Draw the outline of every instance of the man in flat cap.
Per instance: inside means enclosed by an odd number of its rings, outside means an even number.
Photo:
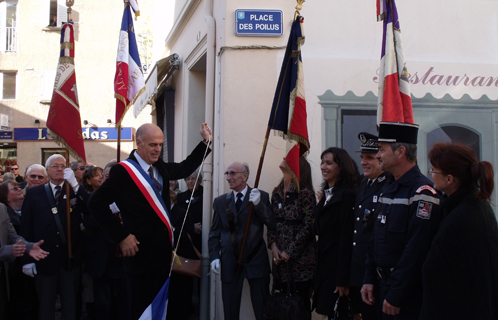
[[[360,290],[362,286],[365,272],[365,258],[367,250],[373,231],[374,224],[377,216],[378,199],[388,179],[392,177],[390,173],[383,171],[380,167],[380,163],[376,156],[379,149],[377,136],[364,132],[358,133],[358,138],[361,142],[361,148],[356,152],[360,152],[361,164],[363,171],[354,209],[355,211],[355,225],[353,233],[353,245],[350,278],[350,297],[352,310],[356,317],[365,320],[379,319],[373,306],[365,304],[361,298]]]
[[[364,284],[361,291],[363,301],[368,305],[378,304],[382,311],[382,318],[395,320],[408,319],[418,319],[422,299],[421,276],[421,268],[439,224],[440,220],[440,202],[437,192],[431,187],[432,182],[420,172],[417,162],[417,143],[418,125],[403,123],[381,122],[379,128],[379,136],[377,140],[379,145],[379,151],[376,156],[379,160],[381,169],[391,173],[394,179],[388,182],[383,191],[378,198],[379,205],[371,244],[367,254]],[[379,296],[376,302],[374,296],[375,283],[379,284]]]

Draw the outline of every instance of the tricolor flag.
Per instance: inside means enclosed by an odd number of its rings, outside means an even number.
[[[116,103],[116,129],[120,126],[126,112],[135,101],[139,95],[145,91],[145,82],[143,76],[142,68],[138,51],[131,12],[129,3],[125,6],[120,33],[120,37],[117,55],[117,62],[114,84]]]
[[[62,27],[61,33],[60,56],[54,84],[54,88],[47,120],[47,127],[49,130],[49,134],[66,147],[72,156],[82,162],[86,162],[84,143],[82,131],[80,111],[76,86],[76,81],[74,59],[75,46],[74,45],[74,32],[72,24],[66,23]]]
[[[304,42],[303,17],[299,16],[293,22],[275,94],[269,121],[268,126],[272,129],[278,131],[288,140],[287,145],[287,149],[286,162],[293,175],[294,180],[296,187],[299,187],[299,157],[309,150],[309,145],[307,125],[307,117],[305,95],[303,67],[301,56],[301,46]]]
[[[382,121],[391,122],[414,123],[409,80],[403,52],[402,40],[395,0],[377,0],[377,14],[379,19],[383,19],[383,37],[379,81],[378,107],[377,114],[377,125]]]
[[[169,289],[170,278],[169,277],[152,302],[143,313],[139,319],[140,320],[162,320],[166,319]]]

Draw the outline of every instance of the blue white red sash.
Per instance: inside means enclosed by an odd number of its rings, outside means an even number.
[[[171,225],[169,217],[169,212],[154,182],[138,163],[132,160],[128,159],[118,163],[125,168],[133,180],[161,220],[166,226],[168,230],[170,238],[171,243],[173,246],[173,234]]]

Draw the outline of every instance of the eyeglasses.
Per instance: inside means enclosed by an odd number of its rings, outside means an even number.
[[[29,175],[28,177],[33,180],[37,179],[39,180],[43,180],[45,177],[41,175]]]
[[[16,186],[11,189],[9,190],[12,191],[19,191],[23,190],[19,187]]]
[[[19,168],[9,168],[12,170],[19,170]]]
[[[228,171],[223,174],[226,176],[233,176],[238,173],[245,173],[243,172],[238,172],[232,171],[228,172]]]
[[[431,174],[444,174],[441,172],[437,172],[433,170],[435,169],[431,166],[428,170],[428,173]]]
[[[82,166],[78,167],[75,169],[78,170],[82,171],[86,169],[86,167]]]
[[[55,169],[65,169],[66,167],[67,166],[60,164],[62,165],[51,165],[48,167]]]

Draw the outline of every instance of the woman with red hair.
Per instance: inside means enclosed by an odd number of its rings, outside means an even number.
[[[472,149],[464,145],[453,143],[439,143],[434,145],[429,153],[429,159],[432,165],[429,171],[434,181],[435,188],[446,195],[441,204],[444,213],[440,228],[433,241],[422,270],[424,295],[420,319],[428,320],[435,319],[498,319],[498,232],[497,222],[489,200],[494,187],[494,175],[491,163],[478,160]]]

